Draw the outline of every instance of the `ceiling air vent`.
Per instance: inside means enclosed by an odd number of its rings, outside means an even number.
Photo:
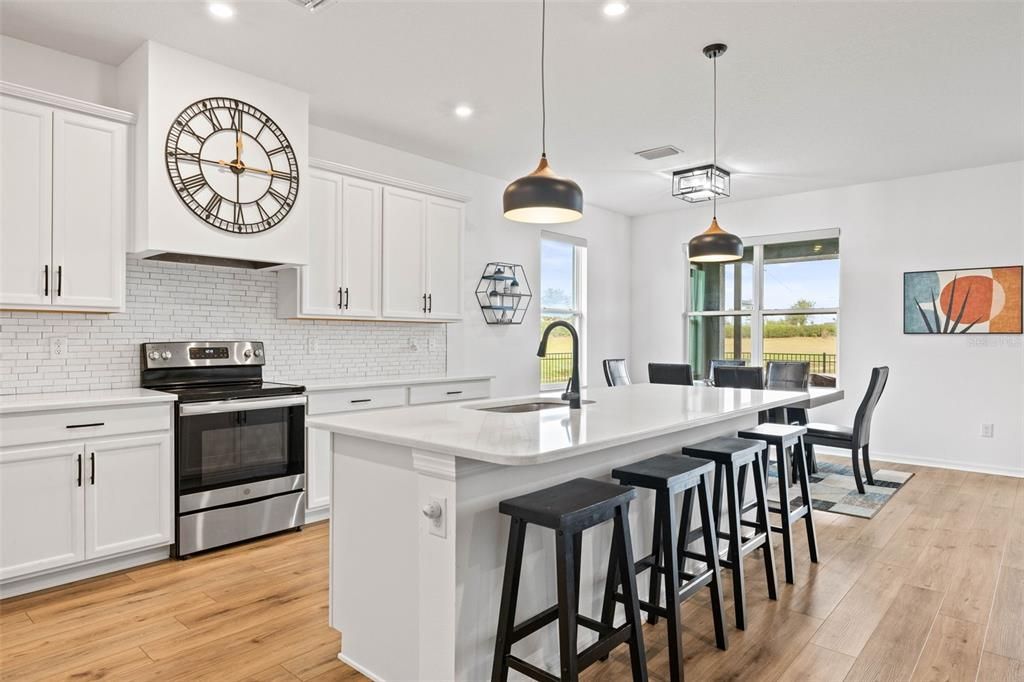
[[[337,0],[288,0],[292,3],[312,13],[316,12],[330,5],[334,4]]]
[[[664,158],[682,153],[682,150],[672,145],[671,144],[635,152],[636,155],[646,160],[650,161]]]

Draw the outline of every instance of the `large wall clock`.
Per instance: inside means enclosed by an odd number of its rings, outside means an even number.
[[[256,107],[232,98],[207,98],[193,103],[181,112],[170,127],[166,142],[166,166],[174,190],[193,213],[211,226],[233,233],[246,234],[257,233],[273,228],[284,219],[295,204],[299,183],[298,165],[294,151],[284,133],[274,121]]]

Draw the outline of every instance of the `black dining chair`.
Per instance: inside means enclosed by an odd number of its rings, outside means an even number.
[[[885,387],[889,373],[889,367],[873,367],[867,391],[857,410],[852,427],[818,423],[806,423],[807,432],[804,438],[804,443],[849,449],[852,457],[852,466],[858,492],[864,495],[865,489],[861,474],[860,459],[863,458],[864,472],[868,485],[875,485],[869,457],[869,445],[872,416]]]
[[[746,360],[740,359],[711,359],[709,362],[708,372],[706,376],[709,379],[714,383],[715,372],[716,368],[722,366],[734,367],[746,365]]]
[[[693,386],[693,381],[692,367],[688,364],[670,363],[648,363],[649,382],[653,384],[665,384]]]
[[[766,388],[770,390],[806,390],[809,384],[810,372],[810,362],[769,361],[767,364],[765,384]]]
[[[605,359],[602,364],[605,378],[608,386],[612,387],[617,386],[629,385],[632,383],[629,376],[625,359]]]
[[[727,388],[741,388],[763,390],[764,386],[763,368],[759,366],[717,366],[715,370],[714,382],[716,387]]]

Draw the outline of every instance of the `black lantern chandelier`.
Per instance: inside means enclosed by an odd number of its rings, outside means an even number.
[[[504,217],[518,222],[548,224],[570,222],[582,218],[583,198],[581,189],[573,180],[556,176],[549,166],[546,155],[546,101],[545,76],[546,0],[542,0],[541,51],[542,139],[542,154],[537,168],[531,173],[514,181],[508,185],[503,194]]]
[[[693,196],[703,196],[704,199],[681,197],[689,201],[698,201],[710,198],[713,202],[713,215],[711,223],[707,230],[691,239],[688,245],[688,257],[691,262],[725,262],[738,260],[743,257],[743,244],[740,238],[722,229],[717,222],[717,197],[729,195],[729,175],[717,167],[717,58],[724,54],[727,48],[726,44],[712,44],[703,48],[703,55],[712,60],[714,77],[713,162],[710,166],[690,170],[704,172],[689,176],[693,178],[701,178],[701,188],[689,194]],[[674,173],[673,180],[673,194],[678,196],[676,192],[678,179]]]

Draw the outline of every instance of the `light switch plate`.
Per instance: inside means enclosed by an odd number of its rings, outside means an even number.
[[[988,438],[994,438],[994,424],[989,423],[985,423],[981,425],[981,437]]]
[[[50,359],[65,359],[68,353],[68,339],[65,337],[50,337]]]

